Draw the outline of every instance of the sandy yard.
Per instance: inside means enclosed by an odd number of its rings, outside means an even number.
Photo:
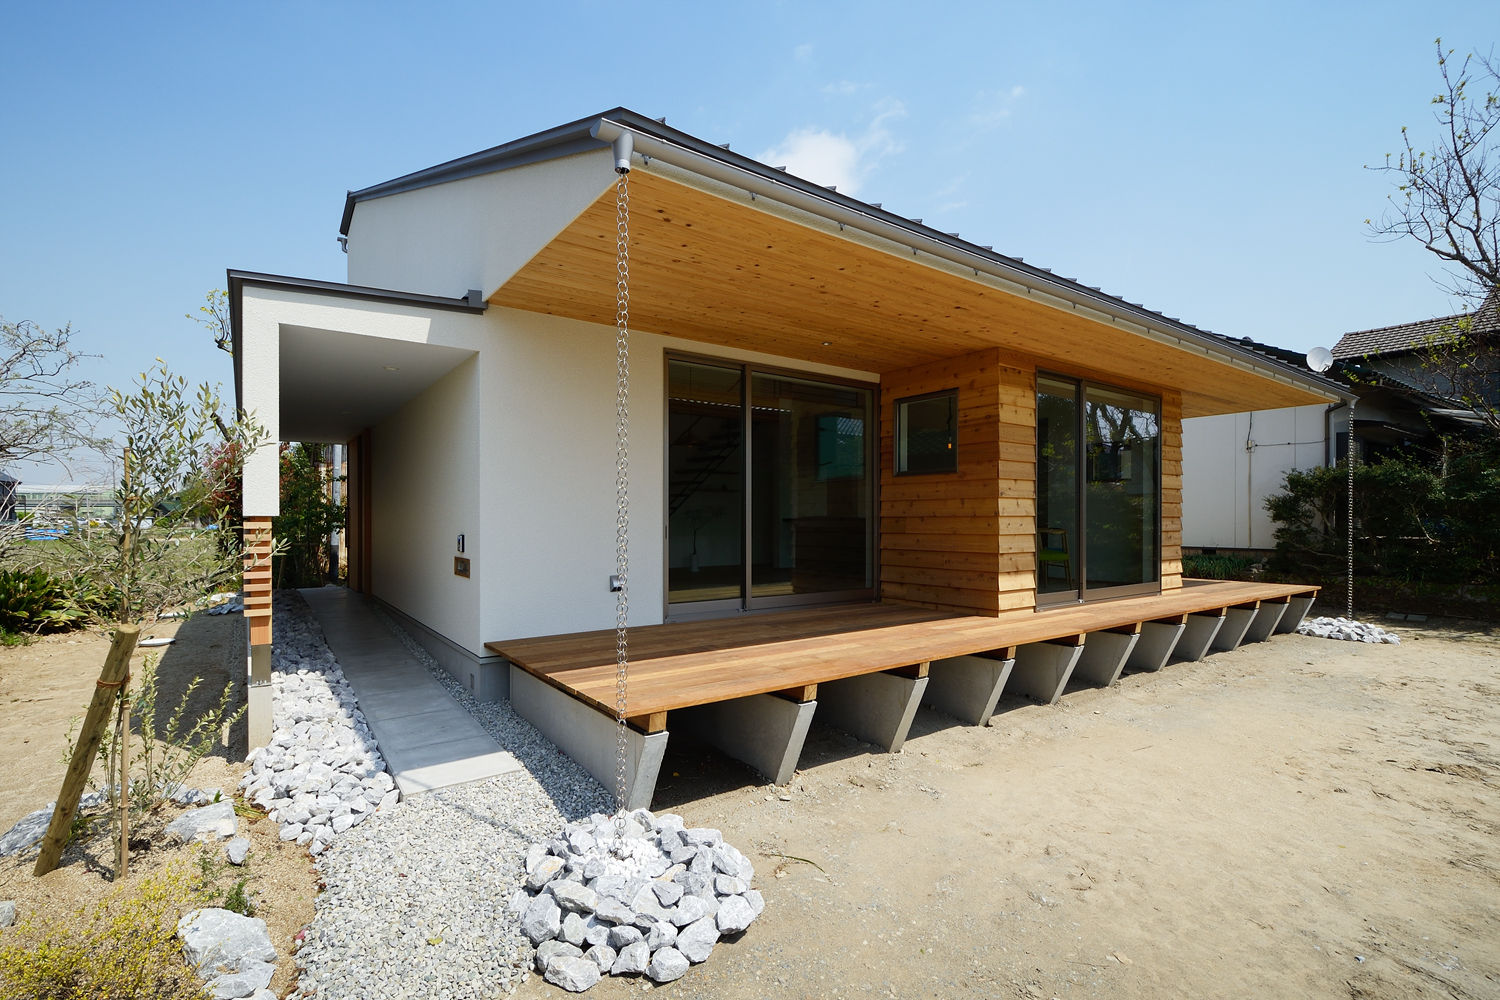
[[[738,943],[724,944],[671,989],[683,996],[1010,997],[1498,997],[1500,990],[1500,639],[1493,631],[1436,626],[1406,629],[1402,646],[1374,646],[1288,636],[1151,674],[1128,675],[1112,690],[1072,690],[1053,708],[1006,700],[991,728],[969,728],[924,709],[902,753],[885,756],[817,724],[792,787],[769,791],[732,764],[683,749],[670,751],[655,807],[679,810],[695,825],[717,826],[755,861],[768,908]],[[589,994],[603,999],[638,993],[640,984],[608,979]],[[558,995],[535,976],[519,996]]]
[[[0,648],[0,832],[57,797],[71,747],[67,739],[71,721],[83,717],[110,646],[109,636],[98,631],[40,637],[28,646]],[[170,646],[138,650],[132,659],[131,676],[137,678],[147,655],[158,657],[157,729],[163,731],[192,679],[202,679],[188,700],[187,719],[217,705],[226,683],[235,680],[234,705],[244,701],[245,627],[242,616],[198,614],[184,621],[164,620],[142,631],[141,636],[174,637]],[[273,985],[283,994],[293,986],[292,936],[312,919],[317,878],[305,850],[279,842],[277,826],[266,817],[247,814],[240,818],[240,831],[253,841],[246,866],[237,869],[222,861],[222,844],[208,851],[217,895],[223,895],[240,877],[282,956]],[[101,822],[94,836],[68,846],[57,869],[40,879],[32,878],[35,851],[0,860],[0,898],[17,900],[18,921],[37,915],[60,917],[90,904],[117,887],[110,880],[115,860],[107,829]],[[132,832],[131,874],[120,886],[127,889],[175,858],[199,871],[199,847],[167,847],[160,830],[183,809],[168,807]],[[213,753],[199,762],[188,783],[232,794],[244,771],[247,731],[243,719],[222,735]]]
[[[674,737],[653,808],[681,812],[691,825],[717,826],[754,860],[768,910],[750,930],[662,992],[683,997],[847,996],[858,997],[1500,997],[1500,632],[1451,624],[1401,627],[1402,646],[1369,646],[1289,636],[1150,674],[1128,675],[1114,688],[1072,690],[1053,708],[1006,699],[991,728],[972,728],[923,709],[902,754],[885,755],[815,723],[797,778],[787,788],[769,788],[735,763]],[[0,829],[55,796],[67,719],[81,714],[106,649],[104,639],[59,637],[0,653]],[[312,915],[306,855],[258,834],[267,907],[286,896],[274,928],[285,940]],[[163,667],[193,663],[222,680],[244,654],[239,621],[200,616],[187,622]],[[78,896],[103,883],[81,860],[48,877]],[[0,899],[31,893],[28,867],[0,871]],[[588,994],[603,1000],[641,993],[641,981],[606,980]],[[534,976],[518,996],[563,995]],[[224,760],[204,764],[233,785]],[[243,754],[242,731],[223,755]],[[289,962],[275,985],[289,988]]]

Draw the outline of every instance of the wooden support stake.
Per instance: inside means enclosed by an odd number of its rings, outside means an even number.
[[[120,828],[117,863],[117,879],[128,876],[129,858],[129,789],[130,755],[129,743],[130,729],[130,704],[128,688],[130,678],[127,671],[121,688],[116,745],[120,756],[119,779],[119,824]]]
[[[123,686],[140,631],[138,625],[123,625],[118,627],[83,724],[58,797],[55,808],[34,869],[34,875],[40,877],[54,869],[68,840],[80,797],[99,747],[112,703]]]

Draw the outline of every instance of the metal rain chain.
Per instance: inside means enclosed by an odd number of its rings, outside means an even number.
[[[629,211],[628,180],[631,145],[628,132],[616,144],[617,255],[616,358],[617,391],[616,398],[616,488],[617,500],[615,549],[616,629],[616,710],[617,714],[616,779],[617,830],[623,835],[627,797],[627,695],[628,649],[627,639],[629,499],[628,495],[629,293]]]

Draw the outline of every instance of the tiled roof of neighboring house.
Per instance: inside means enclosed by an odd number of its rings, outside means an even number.
[[[1477,331],[1500,330],[1500,292],[1492,292],[1477,311],[1347,333],[1332,347],[1332,354],[1337,359],[1359,358],[1374,355],[1409,351],[1435,338],[1440,340],[1451,335],[1458,321],[1473,317]]]

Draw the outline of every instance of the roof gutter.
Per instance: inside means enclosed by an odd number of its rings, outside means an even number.
[[[960,240],[734,154],[727,154],[744,163],[730,162],[722,150],[694,149],[688,136],[670,137],[655,123],[617,121],[605,115],[591,125],[590,135],[611,146],[624,135],[631,135],[635,154],[647,160],[652,158],[809,213],[932,256],[999,281],[1013,293],[1129,330],[1152,340],[1229,364],[1276,382],[1318,392],[1330,400],[1354,398],[1343,386],[1265,360],[1219,337],[1016,260]]]

